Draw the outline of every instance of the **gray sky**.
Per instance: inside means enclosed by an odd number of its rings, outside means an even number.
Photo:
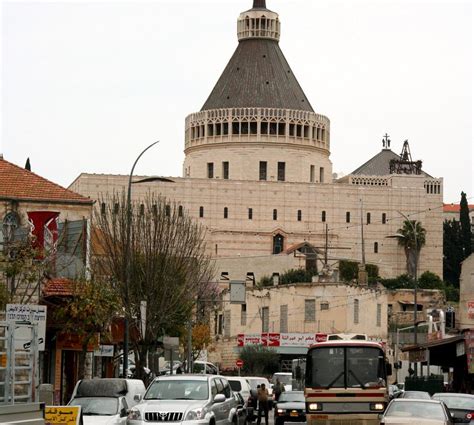
[[[1,3],[2,113],[0,149],[6,159],[22,166],[30,156],[33,171],[66,187],[82,172],[128,174],[135,158],[144,147],[156,140],[161,142],[142,157],[136,170],[138,174],[181,176],[184,144],[184,120],[187,115],[200,109],[237,46],[236,21],[239,13],[251,7],[252,0],[218,0],[64,1],[56,2],[5,0]],[[400,153],[404,139],[409,139],[414,159],[423,159],[425,171],[436,177],[444,177],[445,202],[459,202],[461,189],[473,196],[472,75],[472,1],[384,0],[267,0],[267,7],[279,13],[282,24],[281,48],[316,112],[328,116],[331,121],[331,155],[334,171],[348,173],[380,151],[383,133],[390,133],[393,151]]]

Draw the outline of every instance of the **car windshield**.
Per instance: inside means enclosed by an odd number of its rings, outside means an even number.
[[[75,398],[71,400],[70,405],[75,406],[81,406],[82,414],[85,415],[98,415],[109,416],[118,414],[119,403],[117,398],[107,397],[83,397],[79,398]]]
[[[431,399],[429,393],[421,391],[407,391],[403,393],[402,398],[409,399],[427,399],[427,400]]]
[[[464,396],[459,394],[453,395],[437,394],[433,396],[434,399],[442,401],[446,404],[448,408],[453,409],[460,409],[465,410],[474,411],[474,397]]]
[[[419,401],[413,401],[406,402],[392,402],[389,406],[385,414],[385,417],[416,418],[420,418],[436,420],[445,420],[445,414],[442,405],[438,403]]]
[[[152,383],[146,393],[144,399],[171,400],[207,400],[209,393],[207,380],[185,380],[187,379],[179,380],[159,380]]]
[[[304,394],[301,390],[301,392],[283,392],[280,396],[278,403],[291,402],[305,402]]]
[[[273,375],[272,382],[275,383],[276,383],[277,378],[282,384],[287,385],[291,385],[292,383],[292,375],[290,374],[280,374],[278,373]]]
[[[335,347],[320,347],[312,349],[308,354],[306,385],[310,387],[337,388],[365,388],[385,386],[385,365],[383,352],[380,348],[359,346],[355,347],[333,346]]]
[[[238,392],[242,390],[242,386],[240,381],[230,380],[229,378],[229,381],[228,381],[233,391]]]
[[[269,386],[269,383],[267,379],[261,378],[253,378],[248,380],[250,385],[251,389],[256,390],[258,385],[265,384],[265,386],[268,390]]]

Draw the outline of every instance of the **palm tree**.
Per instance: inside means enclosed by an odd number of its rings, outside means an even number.
[[[416,277],[417,266],[421,249],[426,244],[426,230],[419,221],[413,220],[404,220],[402,228],[398,229],[397,233],[398,239],[398,244],[404,248],[407,264],[407,273],[413,277]]]

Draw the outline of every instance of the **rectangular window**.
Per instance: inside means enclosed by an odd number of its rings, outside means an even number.
[[[322,222],[326,222],[326,211],[322,211],[321,218]]]
[[[350,223],[350,212],[346,212],[346,223]]]
[[[376,321],[376,325],[377,327],[381,327],[382,311],[382,306],[381,304],[377,304]]]
[[[353,318],[354,324],[358,324],[359,322],[359,301],[360,300],[356,299],[354,301],[354,316]]]
[[[302,219],[302,212],[303,211],[299,210],[297,212],[297,221],[301,221]]]
[[[285,181],[285,162],[278,162],[278,172],[277,177],[278,181]]]
[[[262,328],[262,332],[269,332],[269,307],[262,307],[261,310]]]
[[[224,313],[224,337],[229,338],[230,338],[231,334],[231,310],[226,310]]]
[[[220,314],[218,316],[218,334],[221,335],[222,335],[223,331],[223,316],[224,315]]]
[[[288,305],[280,305],[280,333],[287,333],[288,331]]]
[[[378,242],[374,242],[374,253],[378,253],[379,245],[378,247]]]
[[[248,219],[251,220],[253,219],[253,210],[252,208],[248,208]]]
[[[273,220],[277,220],[278,218],[278,214],[277,209],[273,209]]]
[[[307,299],[306,298],[305,303],[304,322],[315,322],[316,318],[315,307],[316,300],[312,299]]]
[[[327,302],[322,302],[320,305],[320,309],[323,310],[329,310],[329,303]]]
[[[324,183],[324,167],[320,167],[320,177],[319,179],[320,183]]]
[[[202,206],[200,206],[199,211],[199,217],[202,218],[204,217],[204,207]]]
[[[228,217],[228,208],[226,207],[224,207],[224,219],[227,219]]]
[[[212,163],[207,163],[207,177],[211,179],[212,178],[214,177],[214,164]]]
[[[246,326],[247,320],[247,308],[246,304],[242,304],[241,307],[241,326]]]
[[[382,224],[386,224],[386,213],[382,213]]]
[[[267,162],[265,161],[260,161],[259,166],[259,179],[262,180],[267,180]]]
[[[315,182],[315,167],[314,165],[310,165],[310,182],[313,183]]]
[[[229,179],[229,162],[226,161],[222,163],[222,178],[225,179]]]
[[[366,215],[366,223],[369,224],[371,223],[371,214],[369,211]]]

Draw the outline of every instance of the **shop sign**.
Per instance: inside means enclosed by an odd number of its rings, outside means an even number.
[[[113,357],[114,355],[114,346],[112,345],[100,345],[99,348],[94,350],[94,356],[99,357]]]
[[[237,343],[240,348],[247,345],[262,345],[272,347],[308,347],[318,342],[326,341],[328,335],[320,333],[263,333],[259,334],[239,334],[237,338]]]
[[[412,351],[409,352],[409,361],[412,362],[418,363],[419,362],[426,362],[427,360],[427,350],[423,349],[420,350]]]
[[[79,425],[81,421],[81,406],[46,406],[44,415],[45,423],[47,425]]]
[[[47,307],[42,305],[26,304],[7,304],[6,309],[6,318],[7,322],[14,323],[27,322],[37,326],[38,346],[38,351],[44,351],[45,349],[46,328],[47,312]],[[31,344],[31,328],[25,327],[17,328],[15,335],[18,339],[15,345],[17,349],[29,349],[29,345]]]

